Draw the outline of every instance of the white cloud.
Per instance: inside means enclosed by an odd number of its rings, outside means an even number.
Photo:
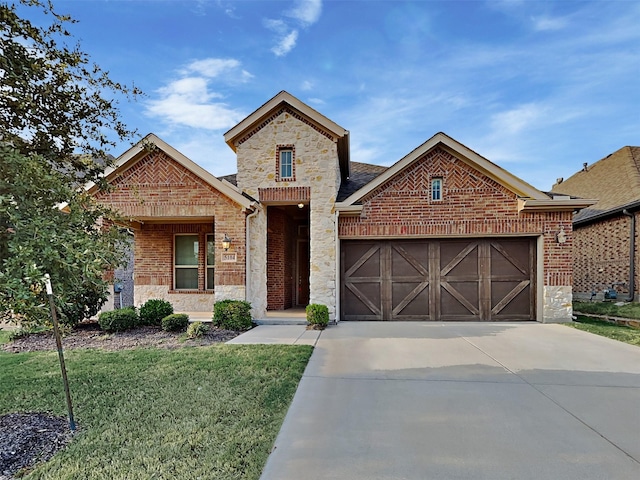
[[[192,73],[197,73],[208,78],[214,78],[222,74],[236,69],[240,66],[240,61],[233,59],[228,59],[208,58],[201,60],[196,60],[187,65],[183,71],[185,74]]]
[[[217,6],[229,17],[233,19],[239,19],[240,17],[236,14],[235,9],[235,5],[232,4],[234,3],[228,2],[224,2],[221,0],[217,0]],[[207,0],[202,0],[205,1]]]
[[[271,50],[278,57],[285,56],[296,46],[299,35],[299,28],[306,28],[317,22],[320,17],[322,9],[322,0],[296,0],[292,8],[283,12],[284,16],[292,20],[295,25],[292,27],[291,22],[281,19],[266,19],[262,22],[266,28],[276,33],[276,43]]]
[[[491,124],[493,129],[497,132],[512,134],[518,133],[530,127],[538,122],[545,112],[544,108],[533,103],[529,103],[517,107],[513,109],[495,114],[491,117]]]
[[[264,19],[263,22],[265,27],[281,35],[287,34],[288,26],[284,21],[280,19]]]
[[[322,9],[322,0],[296,0],[294,7],[285,13],[286,16],[297,20],[303,24],[303,26],[308,26],[317,22],[320,17]]]
[[[534,30],[539,31],[556,31],[564,29],[568,25],[568,21],[564,18],[556,17],[557,18],[546,17],[534,17],[532,18]]]
[[[294,30],[282,38],[280,40],[271,50],[276,56],[283,56],[290,52],[295,46],[297,42],[298,34],[298,30]]]
[[[221,101],[225,97],[220,93],[212,90],[212,83],[214,79],[221,83],[231,83],[244,82],[253,77],[250,73],[241,69],[241,63],[233,59],[223,59],[210,58],[193,61],[177,72],[181,77],[174,80],[156,90],[157,97],[146,102],[146,114],[174,126],[184,126],[207,130],[218,130],[230,128],[244,118],[245,114]]]
[[[313,89],[313,84],[311,81],[305,80],[301,85],[301,90],[305,91],[309,91]]]

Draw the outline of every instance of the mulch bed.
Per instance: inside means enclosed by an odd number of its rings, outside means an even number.
[[[204,346],[228,341],[239,335],[239,332],[220,329],[213,327],[202,337],[191,340],[180,340],[180,333],[166,332],[158,327],[142,327],[123,332],[107,333],[101,330],[96,322],[87,322],[81,324],[70,333],[64,335],[62,341],[63,349],[92,348],[111,351],[144,347],[155,347],[171,349],[193,346]],[[53,333],[48,332],[19,338],[1,346],[3,351],[16,353],[50,350],[57,350]]]
[[[60,449],[69,443],[72,437],[67,418],[37,413],[12,413],[0,416],[0,480],[12,480],[17,473],[27,471],[37,464],[48,460]],[[165,332],[158,327],[142,327],[128,331],[109,334],[103,332],[95,322],[88,322],[80,325],[62,338],[63,349],[92,348],[111,351],[144,347],[155,347],[171,349],[195,346],[204,346],[228,341],[237,336],[238,332],[212,328],[204,336],[191,340],[181,340],[178,333]],[[57,349],[54,336],[51,332],[31,335],[17,339],[1,346],[3,351],[15,353],[53,350]]]

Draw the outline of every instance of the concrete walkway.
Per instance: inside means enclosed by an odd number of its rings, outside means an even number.
[[[273,325],[260,325],[227,342],[230,344],[289,344],[316,345],[321,332],[317,330],[307,330],[306,325],[281,325],[275,324]]]
[[[261,480],[314,479],[426,479],[637,480],[640,476],[640,349],[560,325],[475,323],[454,324],[345,322],[324,331],[320,337],[262,475]]]

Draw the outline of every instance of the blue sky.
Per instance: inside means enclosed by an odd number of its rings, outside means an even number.
[[[120,104],[124,121],[143,135],[152,131],[216,176],[235,172],[235,155],[222,139],[225,132],[280,91],[286,90],[351,132],[351,160],[390,166],[440,130],[543,191],[550,189],[557,177],[570,177],[586,162],[593,163],[625,145],[640,145],[640,1],[451,1],[439,2],[295,0],[271,1],[183,0],[54,0],[57,10],[80,21],[70,29],[86,53],[116,80],[139,86],[147,95],[134,103]],[[122,154],[129,146],[122,145],[113,155]]]

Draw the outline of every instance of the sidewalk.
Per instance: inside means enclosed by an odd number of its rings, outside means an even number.
[[[315,346],[319,338],[322,331],[318,330],[307,330],[306,325],[260,325],[252,329],[227,342],[229,344],[278,344],[301,345],[310,345]]]

